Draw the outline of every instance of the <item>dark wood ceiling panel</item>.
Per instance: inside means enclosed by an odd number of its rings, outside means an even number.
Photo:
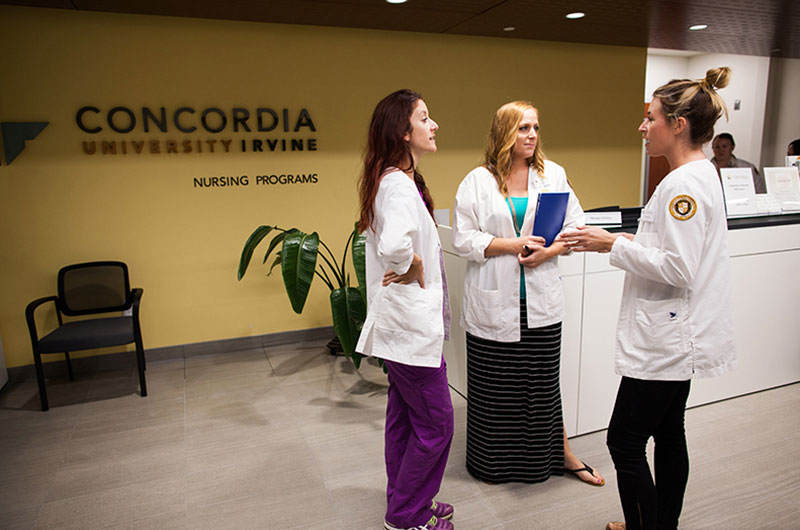
[[[470,16],[471,12],[420,7],[394,6],[383,2],[320,0],[231,0],[224,2],[213,0],[174,0],[170,1],[154,0],[119,0],[112,3],[102,0],[72,0],[79,10],[114,12],[253,21],[279,23],[317,25],[358,28],[387,29],[438,33]],[[478,8],[487,2],[470,2]]]
[[[777,2],[769,2],[772,8],[759,11],[754,9],[733,11],[726,6],[670,1],[655,2],[651,16],[649,43],[650,47],[765,56],[800,57],[800,41],[792,28],[800,27],[800,16],[783,13],[776,6]],[[708,24],[707,30],[697,31],[687,30],[691,24]]]
[[[708,52],[800,58],[800,0],[455,0],[409,0],[406,4],[392,5],[382,0],[103,0],[0,0],[0,4],[170,16],[237,20],[374,29],[411,31],[649,47]],[[587,17],[579,20],[567,20],[564,15],[572,11],[584,11]],[[690,24],[708,24],[708,29],[695,32],[688,29]],[[508,25],[517,28],[512,32],[503,31]]]
[[[65,9],[74,9],[74,7],[69,0],[0,0],[0,4],[14,5],[28,7],[54,8]]]
[[[515,38],[640,46],[648,46],[648,27],[641,22],[648,20],[648,5],[644,2],[633,0],[612,0],[592,3],[584,1],[578,2],[559,1],[545,2],[534,2],[530,0],[508,0],[485,12],[450,29],[450,33],[473,35],[500,36]],[[566,14],[575,10],[577,5],[586,13],[586,17],[576,20],[567,19]],[[516,28],[511,32],[505,32],[504,28],[510,26]]]

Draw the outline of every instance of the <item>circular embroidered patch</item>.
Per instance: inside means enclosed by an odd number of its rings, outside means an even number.
[[[697,205],[695,200],[691,196],[685,195],[678,195],[671,200],[669,207],[669,211],[673,217],[679,220],[687,220],[693,217],[697,210]]]

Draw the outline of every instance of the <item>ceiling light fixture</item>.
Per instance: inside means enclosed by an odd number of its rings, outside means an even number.
[[[584,17],[586,13],[580,12],[573,12],[566,15],[566,18],[571,19],[579,19]]]
[[[508,32],[516,31],[515,30],[516,28],[512,26],[508,26],[503,28],[503,31]]]
[[[402,4],[406,2],[408,0],[386,0],[387,3],[394,4]]]
[[[690,30],[694,31],[707,29],[709,27],[705,24],[696,24],[698,25],[693,25],[689,27],[689,31]]]

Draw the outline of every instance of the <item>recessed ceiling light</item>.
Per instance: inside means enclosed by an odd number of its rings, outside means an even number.
[[[508,26],[503,28],[503,31],[508,32],[516,31],[515,30],[516,28],[512,26]]]
[[[694,31],[699,30],[703,30],[708,28],[709,27],[705,24],[698,24],[696,25],[690,26],[689,29]]]
[[[385,0],[388,2],[386,3],[395,4],[401,4],[406,2],[408,0]]]
[[[566,18],[571,19],[579,19],[584,17],[586,13],[580,12],[573,12],[566,15]]]

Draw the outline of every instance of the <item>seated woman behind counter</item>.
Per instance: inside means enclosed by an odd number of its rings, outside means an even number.
[[[736,144],[733,137],[730,133],[720,133],[712,140],[712,150],[715,156],[710,160],[715,167],[719,176],[721,168],[749,168],[752,170],[755,192],[761,194],[766,193],[766,185],[764,177],[759,172],[756,166],[750,162],[732,155]]]

